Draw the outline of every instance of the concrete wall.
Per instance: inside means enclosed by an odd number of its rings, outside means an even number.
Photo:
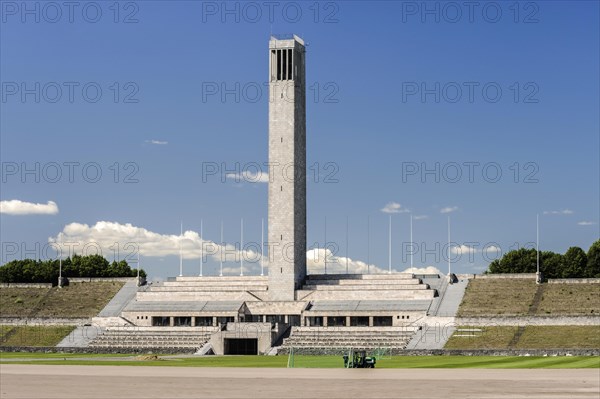
[[[502,274],[487,274],[475,275],[474,279],[475,278],[480,279],[531,279],[536,280],[536,273],[504,273]]]
[[[590,284],[594,283],[595,284],[600,283],[600,278],[572,278],[568,279],[548,279],[548,284]]]
[[[61,325],[80,326],[91,322],[92,318],[24,318],[2,317],[0,320],[0,325],[29,326],[46,326]]]
[[[566,326],[570,325],[589,326],[596,326],[600,325],[600,316],[556,316],[552,317],[540,316],[516,316],[514,317],[463,317],[454,319],[454,325],[473,326],[525,326],[529,325],[552,326]]]
[[[52,283],[0,283],[0,288],[52,288]]]

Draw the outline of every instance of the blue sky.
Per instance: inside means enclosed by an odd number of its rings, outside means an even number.
[[[453,272],[480,273],[496,255],[481,252],[483,247],[506,250],[535,241],[536,214],[540,214],[541,248],[561,252],[574,245],[587,249],[599,236],[599,110],[599,3],[591,1],[483,2],[470,12],[462,3],[428,2],[426,11],[420,2],[276,2],[272,12],[261,2],[140,1],[119,3],[117,16],[113,1],[77,2],[73,10],[40,4],[2,1],[0,33],[2,200],[55,205],[38,207],[4,202],[1,220],[2,262],[41,252],[50,239],[99,242],[109,260],[114,256],[106,243],[118,241],[119,257],[126,255],[125,242],[141,242],[142,263],[152,276],[171,276],[179,273],[178,238],[181,220],[190,233],[184,244],[184,274],[197,274],[200,261],[193,249],[203,220],[203,240],[218,242],[222,220],[227,244],[240,242],[240,219],[244,219],[244,241],[260,242],[261,220],[267,216],[267,184],[222,179],[221,174],[256,170],[250,164],[267,162],[268,106],[268,41],[270,33],[296,33],[307,42],[307,156],[309,165],[308,204],[308,247],[323,248],[327,217],[327,240],[338,244],[338,255],[388,269],[388,221],[392,215],[393,270],[408,268],[409,211],[414,215],[414,241],[421,246],[413,261],[416,267],[434,266],[446,271],[445,258],[421,253],[447,244],[447,216],[451,217],[453,241],[464,250],[453,261]],[[203,178],[203,167],[215,164],[228,170]],[[205,274],[215,274],[220,263],[208,256]],[[227,262],[227,272],[235,273],[237,262]],[[257,273],[258,265],[247,262],[248,273]],[[349,245],[346,250],[346,219],[349,223]],[[39,171],[22,177],[23,169],[35,169]]]

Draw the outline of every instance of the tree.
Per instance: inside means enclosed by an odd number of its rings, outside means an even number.
[[[596,240],[590,247],[587,254],[587,266],[584,273],[584,276],[590,278],[600,278],[600,240]]]
[[[570,247],[564,255],[563,258],[563,263],[561,273],[561,278],[570,278],[585,277],[585,270],[587,266],[587,255],[581,248],[577,247]]]

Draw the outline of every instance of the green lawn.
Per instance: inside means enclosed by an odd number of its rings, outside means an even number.
[[[600,326],[526,326],[522,334],[514,346],[515,349],[589,349],[600,348]],[[519,327],[513,326],[475,327],[462,326],[457,329],[479,328],[483,333],[477,333],[473,336],[465,337],[466,332],[456,331],[446,344],[445,349],[507,349]]]
[[[528,313],[529,308],[533,301],[537,287],[535,281],[531,279],[471,279],[468,284],[461,304],[459,308],[457,316],[461,317],[478,316],[513,315],[524,315]]]
[[[519,357],[467,356],[395,356],[389,359],[377,361],[377,368],[600,368],[600,357]],[[266,368],[287,368],[288,356],[214,356],[200,357],[166,358],[162,360],[141,361],[127,360],[102,360],[95,356],[90,356],[88,360],[69,360],[69,357],[83,357],[87,355],[60,355],[64,360],[56,358],[56,353],[44,360],[16,361],[14,353],[10,359],[0,355],[3,363],[62,365],[113,365],[146,366],[213,367],[243,367]],[[342,356],[304,356],[296,355],[295,360],[296,368],[339,368],[343,366]],[[44,357],[44,354],[27,354],[33,356]]]
[[[536,313],[540,315],[596,315],[600,314],[600,283],[588,284],[545,284],[542,299]]]
[[[0,346],[55,346],[75,328],[74,326],[18,326],[14,328],[14,332],[8,333],[8,339],[5,338],[5,333],[3,333],[0,342]]]
[[[576,349],[574,348],[587,349],[600,348],[600,325],[598,326],[530,326],[526,327],[524,332],[517,343],[516,348],[521,349],[544,348]]]
[[[444,348],[447,349],[491,349],[508,348],[508,344],[514,336],[518,328],[515,326],[479,327],[465,326],[461,326],[457,329],[481,329],[482,333],[470,333],[474,336],[461,336],[470,334],[466,332],[456,331],[453,335],[447,342]]]
[[[86,283],[72,283],[68,286],[61,288],[56,287],[50,288],[0,288],[0,316],[5,317],[91,317],[96,315],[114,296],[124,284],[123,282],[88,282]]]

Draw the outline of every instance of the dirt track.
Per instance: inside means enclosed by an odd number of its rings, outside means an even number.
[[[596,369],[499,370],[495,369],[384,369],[375,370],[357,369],[270,369],[97,366],[0,365],[0,398],[7,398],[162,398],[268,398],[273,399],[296,398],[325,398],[329,399],[354,397],[375,398],[539,398],[598,398],[600,394],[600,372]]]

